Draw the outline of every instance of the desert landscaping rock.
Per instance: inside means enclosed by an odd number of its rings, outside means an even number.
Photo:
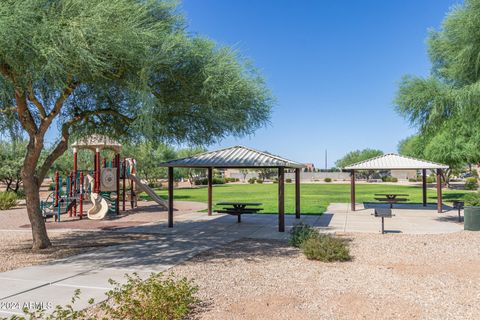
[[[480,286],[480,234],[460,232],[443,235],[397,235],[347,234],[342,236],[351,240],[350,244],[353,261],[341,263],[324,263],[308,260],[297,250],[280,241],[243,239],[227,245],[219,249],[208,251],[170,270],[177,275],[195,279],[200,288],[200,296],[207,304],[196,316],[200,319],[396,319],[476,319],[480,313],[479,300]]]

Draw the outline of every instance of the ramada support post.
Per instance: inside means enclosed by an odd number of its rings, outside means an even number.
[[[300,168],[296,168],[295,171],[295,209],[296,219],[300,219],[301,215],[301,211],[300,194],[301,194],[300,187],[300,182],[301,176],[300,178],[301,173]]]
[[[427,206],[427,182],[426,169],[422,169],[422,181],[423,201],[423,205],[424,207]]]
[[[437,183],[437,212],[440,213],[442,212],[442,206],[443,208],[442,201],[442,169],[437,169],[437,179],[436,177]]]
[[[207,175],[208,185],[208,215],[211,216],[212,214],[212,203],[213,199],[212,195],[213,173],[213,168],[209,166]]]
[[[95,164],[96,162],[95,169],[95,188],[94,192],[97,193],[99,192],[100,184],[100,169],[101,171],[100,164],[100,149],[98,148],[96,148],[95,159]]]
[[[284,185],[285,181],[284,172],[284,167],[279,167],[278,170],[278,200],[279,228],[279,232],[284,232],[285,230],[285,220],[284,199]]]
[[[125,206],[126,202],[126,160],[124,157],[123,161],[122,170],[122,177],[123,181],[122,186],[122,211],[124,211],[126,210]]]
[[[117,153],[115,156],[114,160],[116,169],[116,198],[115,202],[116,206],[115,205],[116,211],[117,216],[120,212],[119,208],[120,202],[119,203],[120,197],[120,154]]]
[[[174,210],[173,206],[174,186],[173,171],[173,167],[168,167],[168,227],[171,228],[173,227],[173,210]]]
[[[355,196],[355,170],[351,170],[351,210],[354,211],[356,210],[356,206],[355,205],[356,201]]]

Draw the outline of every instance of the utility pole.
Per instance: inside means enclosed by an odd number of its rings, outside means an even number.
[[[325,148],[325,170],[328,170],[327,164],[328,158],[327,148],[326,150]]]

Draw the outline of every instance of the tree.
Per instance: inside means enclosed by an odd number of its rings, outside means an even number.
[[[151,185],[155,184],[158,180],[167,176],[167,172],[166,168],[159,167],[158,164],[165,161],[171,160],[177,157],[176,151],[171,147],[165,144],[161,144],[155,145],[147,141],[141,141],[143,142],[127,144],[123,146],[123,155],[136,159],[137,163],[137,171],[140,177],[146,180]]]
[[[71,137],[83,137],[93,133],[104,134],[118,139],[125,137],[154,141],[202,144],[214,142],[225,136],[249,134],[267,121],[270,114],[272,99],[262,79],[254,69],[229,48],[220,47],[209,40],[188,35],[184,21],[172,1],[106,0],[25,0],[21,1],[3,1],[0,7],[0,115],[10,117],[14,113],[28,140],[28,146],[22,169],[22,177],[26,194],[28,216],[32,227],[33,250],[51,246],[40,211],[39,187],[55,160],[66,151]],[[45,146],[45,134],[53,126],[59,127],[56,144],[44,158],[40,158]]]
[[[196,168],[177,168],[176,171],[178,177],[187,178],[189,182],[191,187],[193,187],[196,179],[201,176],[205,174],[205,170]],[[177,156],[180,158],[184,158],[196,155],[202,153],[206,152],[206,149],[201,147],[191,147],[189,148],[182,149],[178,151]]]
[[[274,176],[278,174],[278,170],[270,168],[260,168],[256,170],[258,172],[259,178],[263,181],[267,180],[265,179],[270,179],[274,177]]]
[[[430,76],[426,78],[410,76],[404,76],[400,84],[396,100],[396,110],[418,129],[418,135],[424,146],[423,154],[426,159],[444,163],[454,168],[467,163],[480,163],[480,128],[477,124],[480,119],[480,66],[478,58],[480,54],[480,0],[466,0],[464,4],[456,7],[447,15],[440,30],[431,32],[428,41],[430,59],[432,64],[432,70]]]
[[[17,141],[13,142],[7,141],[2,141],[0,144],[0,180],[6,187],[6,191],[18,192],[20,185],[22,181],[21,171],[24,158],[26,152],[26,148],[27,144],[23,141]]]
[[[368,149],[359,150],[355,150],[348,153],[340,159],[335,162],[336,166],[339,168],[343,168],[345,167],[353,164],[359,162],[383,155],[383,151],[374,149],[370,149],[366,148]]]
[[[249,169],[241,169],[239,170],[243,177],[243,182],[247,181],[246,180],[246,178],[250,171]]]
[[[398,145],[398,152],[400,155],[424,159],[425,157],[424,153],[425,149],[425,142],[420,135],[413,135],[400,141]]]
[[[383,151],[375,149],[367,149],[360,150],[355,150],[348,153],[343,157],[335,162],[336,166],[339,168],[343,168],[350,165],[366,160],[383,155]],[[370,170],[358,170],[357,173],[359,177],[365,177],[368,181],[372,175],[376,171]]]

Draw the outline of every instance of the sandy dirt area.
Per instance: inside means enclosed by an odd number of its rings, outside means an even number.
[[[323,263],[306,259],[300,251],[283,242],[245,239],[230,244],[220,249],[210,250],[172,269],[176,275],[193,278],[200,288],[199,296],[205,303],[196,316],[200,319],[479,319],[480,312],[480,233],[461,232],[444,235],[398,235],[349,234],[343,236],[349,240],[353,261],[341,263]]]

